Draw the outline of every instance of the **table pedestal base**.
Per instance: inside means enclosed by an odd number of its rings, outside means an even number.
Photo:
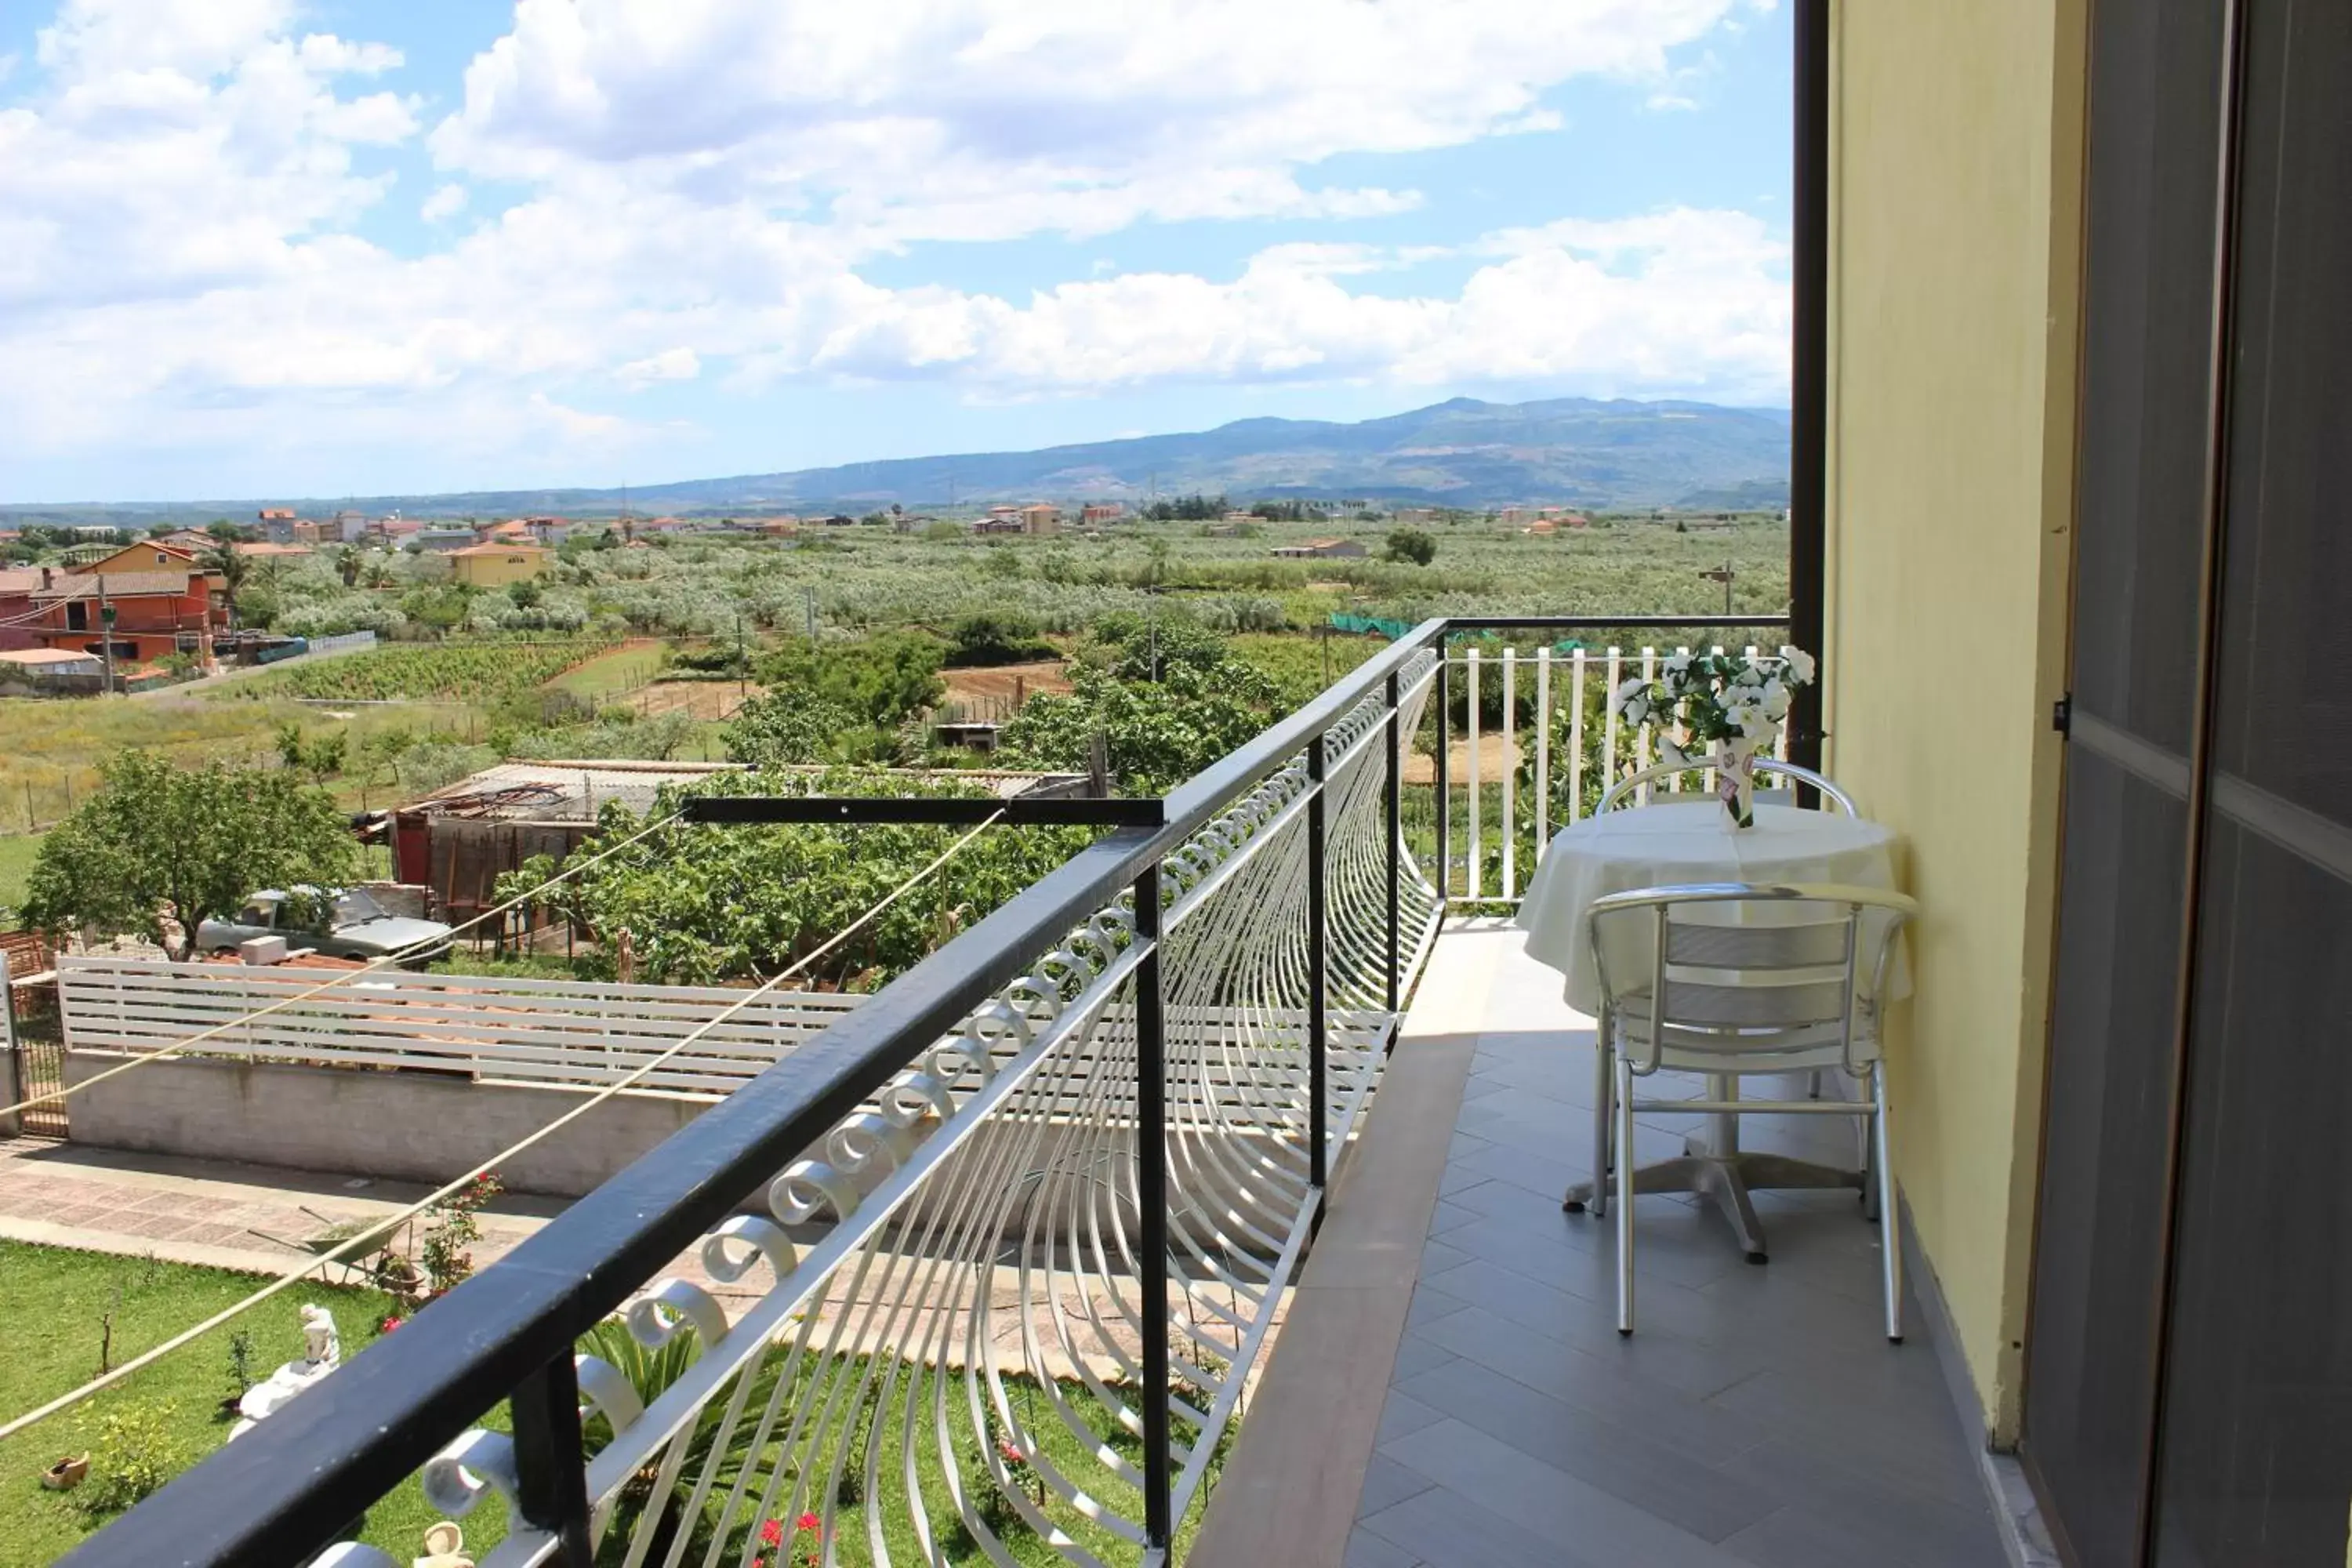
[[[1637,1167],[1633,1174],[1635,1194],[1691,1193],[1707,1195],[1724,1216],[1749,1262],[1761,1265],[1769,1260],[1765,1234],[1749,1195],[1751,1190],[1847,1188],[1869,1196],[1868,1172],[1831,1166],[1773,1153],[1743,1152],[1738,1147],[1737,1118],[1729,1116],[1710,1117],[1716,1130],[1712,1140],[1695,1135],[1685,1138],[1685,1156]],[[1593,1184],[1585,1181],[1569,1187],[1562,1205],[1568,1212],[1584,1212],[1593,1196]],[[1738,1098],[1737,1079],[1724,1076],[1710,1079],[1711,1091],[1718,1101]]]

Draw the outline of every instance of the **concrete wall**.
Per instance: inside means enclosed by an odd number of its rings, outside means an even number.
[[[74,1094],[69,1137],[79,1144],[439,1184],[455,1179],[569,1110],[590,1091],[472,1081],[426,1073],[256,1063],[209,1058],[154,1062]],[[896,1217],[902,1228],[922,1234],[940,1216],[959,1226],[974,1181],[991,1192],[1010,1183],[1020,1199],[1008,1219],[1008,1238],[1030,1239],[1030,1207],[1045,1205],[1044,1229],[1066,1238],[1075,1219],[1086,1232],[1135,1229],[1133,1205],[1116,1194],[1132,1142],[1090,1125],[1031,1123],[999,1117],[985,1123],[932,1174]],[[568,1197],[583,1195],[693,1120],[711,1102],[669,1094],[628,1090],[496,1170],[509,1190]],[[1202,1162],[1197,1141],[1171,1150],[1173,1174],[1191,1206],[1280,1238],[1289,1215],[1259,1188],[1259,1135],[1246,1133]],[[77,1086],[125,1058],[114,1053],[76,1051],[67,1055],[67,1081]],[[1047,1171],[1084,1184],[1094,1211],[1066,1193],[1047,1192],[1030,1177]],[[739,1208],[761,1213],[769,1196],[764,1186],[747,1194]]]
[[[1926,909],[1913,941],[1916,998],[1895,1021],[1890,1071],[1899,1173],[1996,1444],[2014,1439],[2035,1185],[2053,922],[2061,753],[2048,715],[2063,688],[2071,532],[2086,0],[1972,0],[1969,5],[1860,5],[1838,6],[1832,162],[1829,656],[1824,664],[1830,767],[1867,811],[1906,835],[1911,888]]]
[[[446,1183],[578,1104],[588,1090],[472,1083],[461,1078],[205,1059],[153,1062],[74,1095],[69,1126],[71,1141],[93,1145],[428,1183]],[[665,1093],[620,1094],[499,1169],[503,1184],[516,1192],[581,1196],[695,1118],[709,1102]],[[122,1058],[105,1053],[72,1052],[67,1057],[67,1080],[77,1085]]]

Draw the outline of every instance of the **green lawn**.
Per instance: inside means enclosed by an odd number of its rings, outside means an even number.
[[[0,1444],[0,1568],[26,1568],[49,1563],[106,1521],[86,1513],[77,1494],[44,1490],[37,1476],[57,1458],[102,1447],[98,1438],[106,1416],[141,1407],[158,1415],[168,1463],[176,1468],[194,1463],[225,1442],[233,1422],[219,1406],[235,1387],[230,1363],[230,1338],[238,1331],[250,1335],[253,1378],[258,1380],[303,1352],[299,1310],[305,1301],[327,1305],[335,1316],[346,1358],[373,1344],[393,1303],[379,1292],[308,1284],[282,1293],[84,1404]],[[257,1277],[159,1262],[0,1241],[0,1403],[6,1419],[77,1386],[98,1373],[106,1317],[111,1312],[111,1360],[119,1363],[240,1299],[263,1282]],[[419,1552],[423,1531],[436,1518],[413,1479],[368,1515],[365,1538],[404,1561]],[[484,1546],[498,1534],[487,1508],[465,1521],[469,1542]]]
[[[551,689],[566,691],[587,701],[599,704],[633,691],[647,683],[661,668],[667,652],[666,645],[655,641],[621,647],[592,658],[558,676],[548,683]]]
[[[13,924],[13,911],[21,905],[26,892],[26,885],[44,835],[18,834],[0,837],[0,923]]]
[[[232,1425],[220,1402],[235,1389],[229,1342],[238,1331],[251,1336],[251,1375],[257,1380],[302,1352],[299,1307],[315,1301],[333,1310],[347,1358],[374,1343],[391,1300],[374,1291],[306,1285],[281,1294],[86,1403],[0,1445],[0,1568],[47,1564],[111,1518],[87,1513],[80,1495],[43,1490],[37,1477],[56,1458],[94,1450],[92,1485],[110,1458],[100,1436],[108,1418],[138,1410],[151,1415],[165,1467],[175,1474],[222,1445]],[[111,1356],[117,1364],[251,1292],[259,1279],[224,1271],[0,1241],[0,1419],[10,1418],[79,1384],[100,1370],[100,1340],[111,1313]],[[802,1363],[803,1397],[864,1383],[869,1414],[855,1423],[858,1455],[874,1423],[882,1426],[884,1532],[892,1562],[924,1562],[896,1464],[910,1374],[927,1428],[933,1373],[874,1365],[858,1357]],[[1137,1496],[1055,1417],[1041,1386],[1012,1378],[1007,1388],[1018,1419],[1040,1439],[1052,1466],[1129,1518],[1139,1516]],[[810,1487],[833,1501],[837,1562],[854,1568],[872,1562],[864,1535],[861,1463],[846,1462],[837,1423],[812,1458]],[[357,1537],[404,1562],[420,1552],[423,1531],[436,1518],[413,1477],[367,1512]],[[977,1440],[962,1431],[957,1464],[1014,1561],[1042,1568],[1064,1560],[1025,1525],[983,1477]],[[954,1517],[933,1442],[918,1442],[918,1474],[949,1563],[982,1564],[988,1557]],[[1131,1465],[1140,1466],[1140,1447],[1081,1384],[1064,1384],[1059,1396]],[[1133,1562],[1133,1549],[1055,1500],[1046,1509],[1066,1531],[1108,1563]],[[503,1509],[493,1497],[463,1521],[469,1552],[479,1553],[504,1536]],[[1210,1465],[1212,1482],[1238,1428],[1230,1423]],[[1179,1530],[1179,1554],[1199,1524],[1198,1503]],[[626,1547],[616,1531],[599,1559],[617,1562]],[[756,1468],[762,1479],[780,1453],[772,1440]],[[966,1394],[960,1375],[946,1393],[959,1413]],[[503,1406],[482,1424],[505,1430]],[[399,1331],[431,1331],[429,1318]],[[823,1506],[803,1491],[798,1507]]]

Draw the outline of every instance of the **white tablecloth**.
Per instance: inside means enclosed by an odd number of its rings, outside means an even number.
[[[1720,803],[1711,798],[1617,810],[1575,823],[1553,837],[1530,880],[1517,916],[1530,956],[1564,973],[1568,1005],[1590,1015],[1601,1001],[1600,977],[1586,925],[1591,904],[1610,894],[1664,885],[1728,882],[1850,884],[1893,889],[1897,886],[1894,831],[1879,824],[1841,815],[1759,803],[1751,829],[1735,830]],[[1639,974],[1651,960],[1649,927],[1641,921],[1619,921],[1610,941],[1643,944],[1643,951],[1611,949],[1612,973]],[[1888,975],[1889,1000],[1907,994],[1907,976],[1899,950]]]

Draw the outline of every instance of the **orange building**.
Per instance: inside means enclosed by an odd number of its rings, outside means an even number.
[[[42,583],[26,596],[33,614],[39,617],[26,627],[45,647],[103,654],[110,640],[117,661],[145,662],[179,651],[210,662],[214,637],[228,629],[227,611],[220,580],[188,563],[161,569],[65,573],[42,569]]]

